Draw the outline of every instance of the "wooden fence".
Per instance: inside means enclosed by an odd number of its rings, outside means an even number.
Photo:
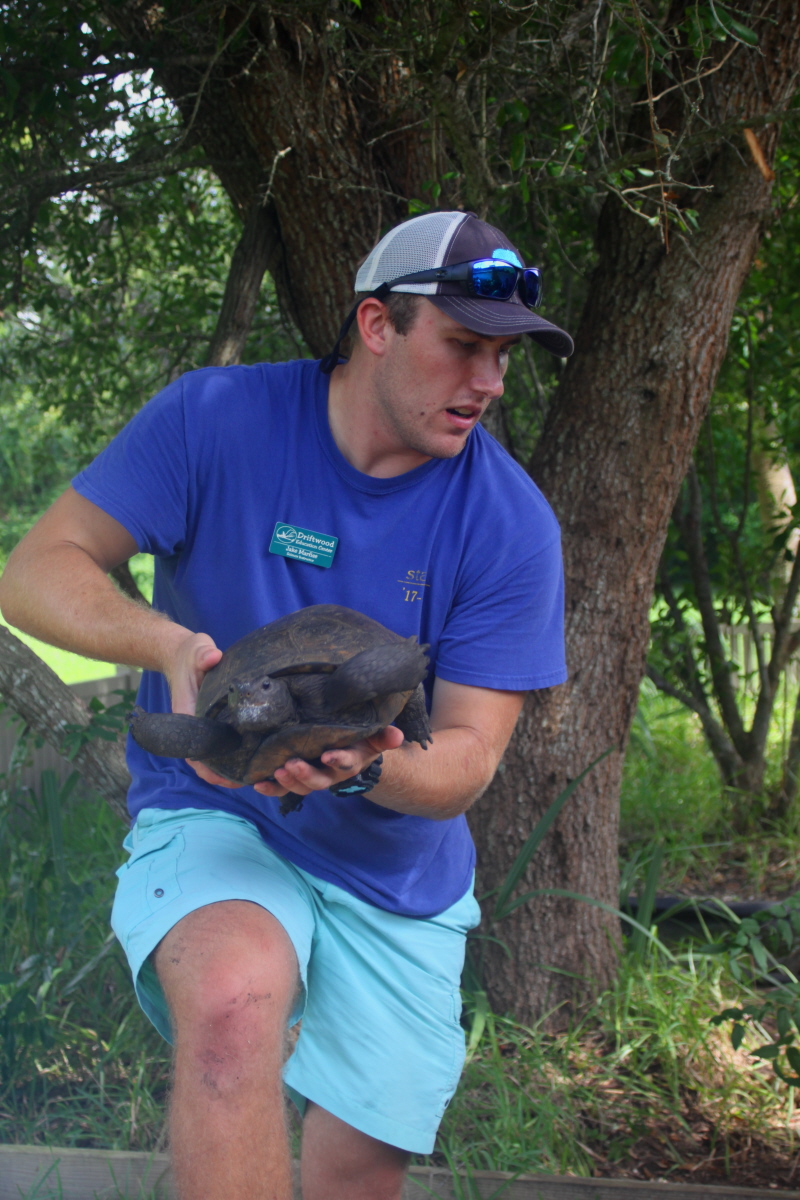
[[[741,625],[733,626],[723,625],[720,629],[728,650],[730,659],[737,664],[740,686],[745,685],[747,680],[754,681],[757,670],[757,658],[754,638],[750,627]],[[768,663],[774,639],[773,625],[766,623],[759,623],[757,628],[763,642],[765,657]],[[800,655],[796,655],[788,664],[786,674],[787,682],[791,685],[800,685]],[[800,623],[793,623],[793,630],[800,628]]]

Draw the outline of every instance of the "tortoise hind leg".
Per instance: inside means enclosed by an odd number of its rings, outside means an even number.
[[[241,737],[234,729],[217,721],[180,714],[148,713],[137,705],[130,715],[130,731],[137,744],[150,753],[159,756],[180,758],[203,759],[233,752],[241,745]]]
[[[419,742],[423,749],[427,749],[427,743],[433,741],[425,700],[424,689],[420,683],[414,691],[404,707],[394,720],[393,724],[402,731],[407,741]]]
[[[414,637],[404,641],[374,646],[355,655],[326,678],[325,699],[332,712],[339,712],[383,695],[414,690],[426,676],[428,663],[427,646],[420,646]]]

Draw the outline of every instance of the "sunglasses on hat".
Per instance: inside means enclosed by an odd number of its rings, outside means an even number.
[[[522,268],[501,259],[485,258],[411,273],[386,282],[383,286],[388,290],[400,284],[456,282],[462,284],[464,292],[471,296],[504,301],[510,300],[516,290],[522,303],[531,309],[539,307],[542,299],[542,287],[541,272],[539,268]]]
[[[465,295],[491,300],[510,301],[516,292],[524,305],[530,309],[538,307],[542,299],[541,270],[535,267],[525,268],[499,258],[483,258],[414,272],[384,282],[366,295],[382,300],[398,285],[414,283],[458,283]],[[320,363],[322,373],[329,374],[338,363],[340,344],[347,334],[360,304],[367,296],[362,296],[346,318],[333,349]]]

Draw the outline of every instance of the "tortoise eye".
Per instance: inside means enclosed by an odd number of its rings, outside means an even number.
[[[262,683],[262,688],[263,690],[267,690],[270,688],[271,684],[270,680],[267,680]]]

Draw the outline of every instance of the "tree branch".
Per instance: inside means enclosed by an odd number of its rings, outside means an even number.
[[[0,624],[0,693],[10,708],[19,715],[34,732],[44,738],[57,752],[61,753],[67,725],[90,725],[90,710],[38,656],[4,626]],[[93,738],[82,746],[73,760],[76,769],[88,785],[102,796],[121,819],[128,821],[126,801],[130,778],[126,765],[122,741],[113,743]]]
[[[701,704],[685,691],[672,685],[657,669],[648,664],[646,668],[646,674],[660,691],[670,696],[695,713],[700,718],[703,728],[721,772],[726,782],[731,783],[736,777],[742,766],[742,761],[735,747],[720,724],[714,717],[707,705]]]
[[[280,239],[274,211],[272,205],[264,206],[261,195],[257,195],[251,206],[243,231],[233,254],[217,324],[209,346],[208,365],[223,366],[239,363],[250,331],[267,265]]]

